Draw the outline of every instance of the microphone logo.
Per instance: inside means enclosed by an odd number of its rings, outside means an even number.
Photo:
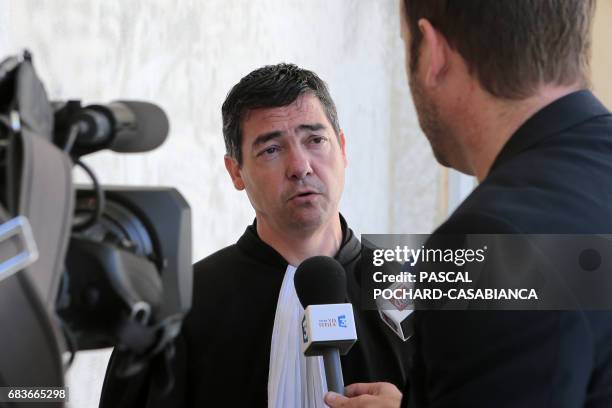
[[[338,327],[338,324],[337,319],[332,317],[333,318],[318,319],[318,324],[319,328],[329,328]]]
[[[341,315],[339,316],[338,317],[338,326],[342,328],[347,328],[346,315]]]

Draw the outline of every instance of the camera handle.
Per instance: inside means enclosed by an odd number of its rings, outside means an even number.
[[[18,216],[0,225],[0,281],[10,276],[20,270],[24,269],[34,263],[38,258],[38,250],[32,232],[30,224],[27,218],[23,216]]]

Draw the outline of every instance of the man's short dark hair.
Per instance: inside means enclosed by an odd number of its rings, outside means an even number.
[[[410,53],[410,69],[414,71],[418,65],[418,53],[422,38],[417,22],[424,17],[444,35],[450,46],[464,58],[470,71],[487,91],[497,97],[508,99],[522,99],[533,95],[538,86],[545,84],[570,85],[577,82],[589,86],[589,66],[591,43],[591,29],[596,0],[404,0],[407,25],[411,36]]]
[[[300,68],[293,64],[280,63],[282,64],[265,66],[253,71],[243,78],[230,90],[222,107],[223,132],[227,154],[234,158],[241,166],[242,162],[242,153],[241,149],[242,137],[242,122],[245,115],[248,111],[259,108],[280,107],[286,106],[294,102],[300,96],[308,92],[316,96],[321,103],[328,119],[338,137],[339,127],[336,108],[325,83],[314,72]]]

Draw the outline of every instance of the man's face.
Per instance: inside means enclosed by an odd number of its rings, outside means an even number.
[[[226,158],[226,165],[237,189],[245,189],[259,221],[280,230],[294,230],[315,229],[330,220],[332,216],[337,216],[339,202],[344,184],[344,173],[347,162],[345,153],[344,136],[340,131],[339,141],[317,97],[310,93],[305,93],[292,103],[283,107],[254,109],[246,114],[242,124],[242,166],[238,166],[234,159]]]
[[[434,98],[427,92],[422,76],[423,61],[419,61],[412,70],[411,58],[417,58],[420,56],[411,56],[411,37],[406,18],[404,0],[400,0],[400,18],[401,36],[404,43],[405,55],[405,67],[412,96],[420,125],[431,146],[437,161],[444,166],[450,166],[449,154],[452,154],[452,135],[450,127],[446,126],[444,119],[441,117],[439,109],[435,102]]]

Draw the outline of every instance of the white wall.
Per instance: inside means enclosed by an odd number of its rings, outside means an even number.
[[[223,165],[224,146],[221,131],[220,107],[230,87],[251,70],[266,64],[292,62],[317,72],[330,86],[347,139],[349,166],[342,211],[356,233],[427,233],[433,228],[440,194],[439,172],[425,138],[421,135],[405,81],[396,0],[199,0],[182,1],[174,0],[4,0],[0,6],[0,54],[5,55],[26,46],[33,52],[35,65],[53,99],[81,98],[88,102],[104,102],[120,98],[145,99],[161,104],[171,119],[171,136],[156,152],[128,156],[102,152],[86,159],[96,170],[103,183],[177,186],[190,202],[193,212],[194,260],[235,241],[255,215],[245,195],[233,189]],[[68,375],[73,408],[96,407],[106,362],[104,352],[81,354]]]

